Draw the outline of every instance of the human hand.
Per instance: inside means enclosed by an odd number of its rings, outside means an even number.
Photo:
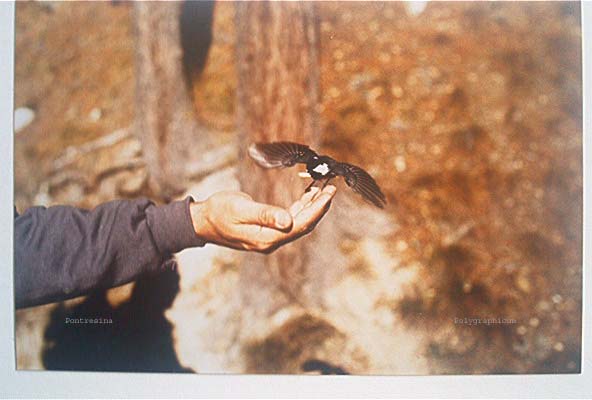
[[[269,253],[281,246],[311,232],[329,208],[332,199],[336,191],[334,186],[328,185],[321,191],[315,186],[287,209],[256,202],[247,194],[242,192],[220,192],[213,195],[203,202],[192,203],[190,208],[194,229],[197,235],[208,243],[212,243],[236,249]]]

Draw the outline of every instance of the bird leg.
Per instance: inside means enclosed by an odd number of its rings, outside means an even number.
[[[324,189],[333,178],[334,177],[330,177],[326,179],[321,189],[322,190]]]
[[[313,179],[313,180],[310,184],[305,190],[305,193],[309,192],[315,183],[317,181]]]

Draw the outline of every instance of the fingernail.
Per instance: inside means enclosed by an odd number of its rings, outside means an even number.
[[[289,227],[292,221],[292,219],[290,215],[286,212],[277,212],[275,215],[276,225],[280,228],[285,228]]]

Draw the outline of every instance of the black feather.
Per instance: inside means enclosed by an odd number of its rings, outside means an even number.
[[[249,155],[261,166],[267,168],[290,167],[298,163],[307,163],[311,157],[318,155],[307,146],[291,142],[275,142],[271,143],[258,143],[254,144],[249,147]]]
[[[386,198],[373,178],[366,171],[359,167],[351,164],[343,163],[339,163],[334,169],[335,174],[343,176],[346,182],[353,190],[361,195],[379,208],[383,208],[386,203]]]

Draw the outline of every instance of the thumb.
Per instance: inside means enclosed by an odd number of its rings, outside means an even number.
[[[246,223],[254,224],[271,228],[284,230],[290,228],[293,222],[291,214],[286,210],[282,208],[260,203],[250,202],[249,206],[243,211],[245,212],[244,217]]]

